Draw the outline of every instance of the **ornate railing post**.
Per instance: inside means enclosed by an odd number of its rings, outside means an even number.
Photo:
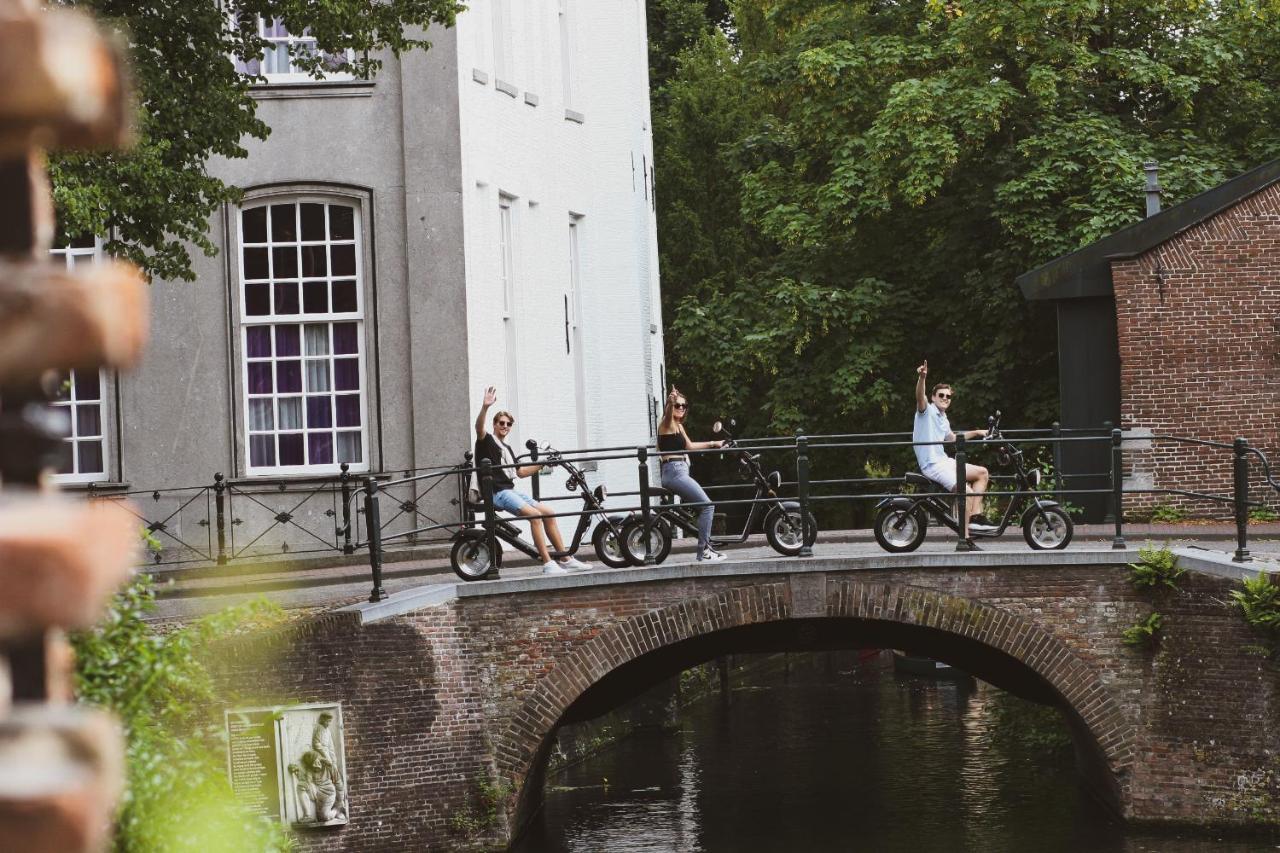
[[[464,453],[464,464],[459,476],[458,488],[459,522],[460,526],[464,526],[472,520],[472,513],[468,506],[469,490],[470,492],[473,472],[469,469],[473,468],[474,455],[473,451],[469,450]]]
[[[226,545],[225,494],[226,486],[224,475],[220,472],[214,474],[215,508],[215,518],[217,545],[216,561],[219,566],[227,564]]]
[[[1247,546],[1249,514],[1249,476],[1248,443],[1244,437],[1236,437],[1233,443],[1234,508],[1237,536],[1237,548],[1233,557],[1235,562],[1246,562],[1252,559]]]
[[[366,531],[373,585],[369,599],[370,602],[379,602],[388,597],[382,584],[382,549],[378,483],[374,477],[370,476],[364,479],[365,496],[364,500]]]
[[[808,440],[805,435],[797,433],[795,440],[796,444],[797,500],[799,504],[801,536],[801,546],[797,556],[804,557],[812,556],[813,552],[810,542],[810,535],[808,522],[809,514],[809,471]]]
[[[531,492],[532,498],[536,501],[541,501],[540,490],[540,472],[535,472],[531,478]],[[539,450],[537,443],[534,439],[529,439],[526,443],[526,448],[529,450],[531,463],[537,464],[539,456]],[[514,471],[510,475],[513,480],[517,477]]]
[[[500,576],[499,570],[500,552],[496,531],[497,527],[496,509],[494,503],[493,477],[492,462],[487,458],[481,458],[479,465],[479,474],[481,495],[484,506],[484,528],[486,535],[486,541],[490,557],[490,569],[485,576],[496,578]]]
[[[969,537],[967,477],[967,463],[966,440],[964,433],[959,433],[955,435],[956,441],[955,463],[956,467],[956,495],[957,505],[958,539],[955,551],[966,551],[975,550],[975,546]]]
[[[1062,502],[1061,493],[1063,489],[1062,460],[1062,446],[1061,441],[1062,435],[1060,422],[1054,421],[1051,428],[1053,442],[1052,453],[1054,472],[1054,500]]]
[[[646,447],[642,446],[637,448],[638,472],[638,479],[645,548],[644,565],[653,565],[657,562],[652,550],[652,531],[653,519],[649,478],[648,451]]]
[[[342,507],[341,513],[342,521],[342,528],[341,532],[343,539],[342,552],[347,555],[354,553],[354,548],[352,542],[352,532],[350,503],[351,495],[351,477],[349,471],[349,464],[344,462],[340,466],[340,474],[339,478]]]
[[[1112,549],[1125,549],[1126,545],[1123,534],[1123,454],[1122,431],[1117,428],[1111,430],[1112,478],[1113,503],[1115,534],[1112,545]]]

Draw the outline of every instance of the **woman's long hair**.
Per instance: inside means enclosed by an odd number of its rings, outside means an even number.
[[[667,397],[662,416],[658,424],[658,434],[668,434],[680,432],[680,426],[676,423],[674,415],[674,404],[681,399],[688,400],[674,385]]]

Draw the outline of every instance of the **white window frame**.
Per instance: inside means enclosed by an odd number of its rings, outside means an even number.
[[[565,110],[574,110],[573,83],[573,58],[576,45],[573,32],[573,20],[571,16],[571,4],[574,0],[559,0],[558,20],[559,24],[561,64],[562,92]]]
[[[63,441],[72,445],[72,473],[53,473],[53,481],[62,484],[83,484],[107,481],[110,465],[108,433],[108,399],[107,372],[99,368],[99,396],[94,400],[80,400],[77,394],[76,371],[66,371],[68,386],[65,400],[51,401],[53,408],[66,410],[69,416],[68,434],[63,437]],[[75,247],[69,244],[52,247],[50,251],[51,255],[62,259],[68,270],[74,270],[82,259],[86,259],[92,267],[105,261],[104,242],[101,237],[95,237],[91,246]],[[99,435],[78,435],[79,424],[76,412],[80,405],[95,403],[99,410]],[[101,450],[102,470],[93,472],[80,472],[79,443],[98,441]]]
[[[336,195],[297,193],[285,195],[266,195],[248,199],[236,210],[238,335],[241,417],[239,427],[242,439],[243,471],[249,477],[329,475],[340,473],[337,433],[357,430],[337,427],[337,392],[334,370],[333,324],[353,322],[356,326],[357,350],[356,355],[359,384],[358,396],[360,413],[361,462],[347,462],[350,472],[370,471],[370,392],[367,368],[368,352],[365,313],[365,235],[363,229],[363,208],[358,198]],[[330,261],[323,278],[329,285],[329,312],[305,314],[302,268],[295,277],[281,280],[298,282],[298,314],[278,314],[274,312],[274,251],[275,246],[354,245],[356,312],[333,312],[332,285],[333,279],[347,280],[352,276],[334,276]],[[282,433],[303,435],[304,460],[310,453],[307,424],[310,375],[307,366],[309,361],[326,361],[329,367],[329,390],[320,392],[330,399],[330,427],[334,462],[280,465],[279,437]],[[297,242],[274,243],[268,218],[267,243],[245,243],[243,214],[249,209],[291,204],[297,212]],[[265,315],[247,314],[245,250],[249,248],[267,248],[271,312]],[[265,326],[272,329],[272,355],[252,358],[252,362],[272,364],[272,391],[268,394],[253,393],[250,386],[248,340],[250,327]],[[300,227],[301,205],[311,203],[325,205],[326,231],[324,240],[303,240]],[[331,240],[328,227],[329,205],[349,206],[353,213],[353,237],[349,240]],[[300,392],[281,394],[275,365],[278,360],[299,361],[302,376]],[[275,353],[275,326],[297,325],[299,332],[299,355],[280,358]],[[276,437],[275,465],[252,465],[252,436],[268,434]],[[298,398],[301,402],[301,428],[281,430],[279,398]],[[307,355],[306,326],[325,325],[329,328],[327,355]],[[272,399],[272,430],[253,429],[250,399]]]
[[[503,391],[510,411],[518,411],[519,379],[516,272],[514,262],[514,216],[513,209],[516,198],[506,193],[499,193],[498,237],[498,278],[502,299],[502,318],[504,349],[504,367],[507,387]]]
[[[511,15],[510,0],[491,0],[491,16],[494,76],[498,80],[509,83],[514,82],[512,75],[513,69],[513,54],[511,40]]]
[[[315,43],[315,39],[307,35],[309,28],[304,30],[302,35],[295,35],[285,30],[285,37],[263,35],[266,29],[266,21],[261,15],[257,16],[258,34],[272,44],[285,46],[289,57],[288,61],[289,71],[263,72],[261,68],[266,65],[267,57],[265,53],[255,60],[243,61],[238,59],[234,61],[239,72],[251,76],[260,76],[266,80],[267,84],[286,83],[307,83],[348,82],[356,79],[354,75],[348,72],[336,72],[326,73],[320,78],[313,77],[310,73],[300,70],[293,70],[293,47],[298,44]],[[260,74],[251,74],[247,67],[250,61],[258,61],[260,65]],[[354,61],[354,51],[348,48],[344,53],[348,62]]]

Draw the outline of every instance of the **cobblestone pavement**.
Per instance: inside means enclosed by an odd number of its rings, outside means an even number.
[[[278,567],[268,572],[237,577],[218,577],[171,581],[163,585],[155,620],[184,620],[262,596],[289,610],[318,611],[366,600],[372,587],[368,565],[357,555],[349,565],[315,569]],[[1130,525],[1124,530],[1130,554],[1150,542],[1173,547],[1195,547],[1230,554],[1235,550],[1234,529],[1226,525],[1183,526],[1153,525]],[[438,558],[384,564],[384,588],[389,594],[426,585],[460,583],[444,554]],[[820,536],[814,552],[823,556],[872,556],[885,554],[865,531],[838,531]],[[1266,531],[1251,532],[1249,548],[1255,559],[1280,565],[1280,525],[1266,525]],[[1100,525],[1079,526],[1072,550],[1110,550],[1111,528]],[[733,560],[771,560],[780,558],[758,535],[745,544],[728,549]],[[1011,531],[999,539],[981,541],[983,551],[1018,554],[1028,551],[1019,531]],[[519,554],[501,572],[505,579],[540,575],[540,568]],[[933,531],[919,551],[946,553],[955,551],[955,541]],[[691,562],[694,558],[691,540],[678,541],[667,563]],[[600,569],[588,547],[581,557]]]

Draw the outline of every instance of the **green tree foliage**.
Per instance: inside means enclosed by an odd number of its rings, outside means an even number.
[[[915,364],[928,357],[934,378],[959,384],[957,421],[980,423],[987,410],[1001,407],[1010,423],[1048,422],[1057,410],[1052,310],[1027,304],[1013,283],[1016,275],[1133,222],[1143,214],[1141,162],[1157,159],[1168,203],[1184,199],[1280,152],[1280,12],[1271,1],[1119,0],[892,2],[885,0],[735,0],[724,26],[702,0],[657,0],[665,12],[651,28],[652,52],[681,48],[665,77],[655,74],[654,119],[661,257],[671,377],[689,394],[711,399],[710,409],[737,414],[749,433],[908,430]]]
[[[414,29],[434,23],[451,25],[463,4],[448,0],[236,0],[232,15],[228,3],[210,0],[56,0],[90,10],[129,43],[138,104],[138,144],[127,152],[55,154],[49,162],[56,203],[66,234],[111,234],[106,252],[136,262],[152,277],[193,280],[188,248],[192,245],[211,256],[217,249],[207,236],[208,220],[222,203],[239,201],[240,192],[208,172],[210,159],[246,157],[242,139],[266,139],[269,127],[258,116],[249,88],[251,80],[236,72],[232,59],[260,56],[266,44],[257,34],[257,16],[282,18],[291,33],[310,28],[321,52],[338,53],[353,49],[355,60],[334,68],[368,78],[380,68],[379,51],[401,52],[430,46]],[[298,56],[295,62],[319,76],[323,55]]]
[[[73,637],[76,660],[76,692],[80,701],[111,710],[120,718],[126,731],[127,787],[116,825],[115,851],[217,853],[248,850],[275,851],[291,849],[282,827],[244,814],[232,798],[225,771],[225,750],[219,713],[223,706],[206,665],[211,642],[279,623],[284,618],[279,609],[264,601],[253,602],[164,633],[145,620],[155,606],[152,581],[142,576],[114,598],[110,610],[97,628]]]

